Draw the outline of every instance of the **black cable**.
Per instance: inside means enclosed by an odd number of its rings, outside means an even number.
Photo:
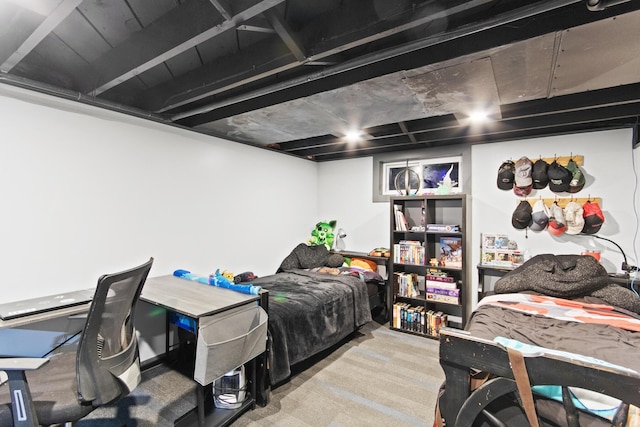
[[[622,271],[623,270],[627,272],[627,273],[639,270],[637,266],[629,265],[627,259],[626,255],[622,247],[612,240],[599,236],[595,234],[591,235],[585,234],[580,234],[580,235],[588,237],[589,236],[599,239],[607,241],[615,245],[620,251],[623,257]]]
[[[624,261],[624,265],[628,264],[627,263],[627,259],[626,255],[621,247],[615,242],[611,240],[594,234],[592,237],[607,241],[614,244],[620,251],[623,257]]]

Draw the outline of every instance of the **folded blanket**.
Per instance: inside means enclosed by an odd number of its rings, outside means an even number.
[[[569,299],[590,296],[599,298],[607,303],[640,314],[640,297],[630,290],[612,283],[604,267],[594,258],[590,256],[541,254],[533,257],[518,268],[508,273],[496,282],[494,292],[498,294],[532,291],[550,296]]]

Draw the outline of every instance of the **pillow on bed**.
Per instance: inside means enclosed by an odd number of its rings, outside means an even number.
[[[342,267],[338,270],[340,270],[341,274],[348,275],[353,275],[358,277],[362,277],[364,281],[368,282],[371,281],[377,281],[381,282],[385,280],[379,273],[366,269],[355,267]]]
[[[376,271],[377,269],[377,265],[375,261],[355,257],[350,260],[349,266],[352,267],[357,267],[366,270]]]
[[[315,267],[307,270],[313,272],[325,274],[336,275],[342,274],[341,273],[340,269],[332,267],[328,267],[324,266],[326,267]]]

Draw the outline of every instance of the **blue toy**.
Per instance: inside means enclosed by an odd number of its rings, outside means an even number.
[[[230,289],[235,291],[254,295],[258,295],[261,289],[261,286],[255,286],[250,284],[244,285],[235,284],[221,274],[219,269],[217,269],[214,275],[207,277],[195,275],[188,271],[179,269],[179,270],[174,271],[173,275],[180,278],[190,280],[209,285]]]

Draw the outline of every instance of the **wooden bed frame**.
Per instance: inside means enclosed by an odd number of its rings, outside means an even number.
[[[436,424],[449,427],[458,426],[471,426],[480,413],[493,401],[510,393],[517,393],[517,376],[512,369],[506,348],[494,342],[474,337],[467,332],[446,328],[441,331],[440,340],[440,362],[446,377],[444,392],[440,395],[436,411]],[[622,370],[584,362],[561,356],[544,353],[538,356],[524,356],[526,369],[530,385],[557,385],[565,387],[573,386],[598,392],[618,399],[628,404],[640,407],[640,375]],[[492,378],[473,390],[472,375],[477,372],[490,373]],[[571,403],[565,403],[568,426],[579,426],[577,416],[571,419],[570,414],[576,412]],[[621,415],[626,423],[626,411]]]

